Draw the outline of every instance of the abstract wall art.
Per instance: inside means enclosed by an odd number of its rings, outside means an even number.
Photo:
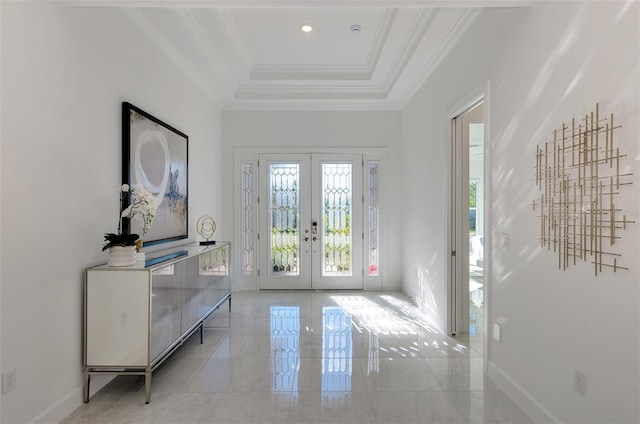
[[[123,154],[122,175],[123,183],[141,185],[152,193],[156,199],[158,207],[151,229],[143,236],[144,245],[148,245],[182,239],[188,237],[188,136],[129,103],[123,101]],[[141,234],[134,221],[132,232]]]
[[[539,237],[540,247],[556,253],[558,257],[558,267],[563,270],[580,262],[592,263],[596,277],[604,269],[616,271],[629,269],[623,265],[622,256],[617,245],[627,227],[633,223],[619,205],[620,196],[624,196],[624,188],[632,184],[632,173],[623,171],[623,162],[627,156],[616,144],[616,135],[621,126],[613,120],[615,115],[601,116],[598,103],[594,110],[579,120],[573,119],[569,124],[563,123],[560,128],[554,130],[551,139],[536,147],[535,181],[541,195],[532,203],[539,220]]]

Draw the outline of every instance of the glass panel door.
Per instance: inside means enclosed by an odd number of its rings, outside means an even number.
[[[301,154],[279,155],[266,154],[260,156],[260,248],[261,252],[260,289],[311,289],[309,252],[310,244],[309,212],[310,200],[310,156]],[[304,228],[300,225],[304,223]]]
[[[362,289],[362,155],[262,154],[260,158],[260,254],[261,260],[260,289]]]
[[[270,175],[269,218],[269,229],[271,241],[270,258],[271,265],[269,269],[270,274],[279,276],[286,275],[295,276],[299,275],[298,259],[300,255],[299,248],[299,211],[300,193],[298,189],[300,170],[300,164],[290,163],[276,163],[270,165],[269,171]]]
[[[362,267],[362,159],[360,154],[323,155],[317,154],[312,157],[313,174],[316,178],[313,186],[312,233],[318,232],[320,237],[313,241],[312,278],[312,289],[359,289],[363,288]]]

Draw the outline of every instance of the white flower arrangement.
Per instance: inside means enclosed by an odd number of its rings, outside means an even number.
[[[146,234],[153,222],[158,206],[155,197],[147,190],[143,187],[138,185],[133,185],[131,188],[131,204],[124,209],[121,213],[121,218],[128,218],[129,220],[140,219],[142,226],[142,235]],[[124,190],[128,185],[124,183],[122,190]]]
[[[124,183],[120,188],[120,210],[117,233],[109,233],[105,234],[105,244],[102,250],[105,250],[113,246],[134,246],[139,238],[139,234],[130,234],[130,221],[135,219],[141,221],[142,227],[142,234],[146,233],[152,225],[158,206],[157,202],[153,194],[141,186],[137,185],[130,186]],[[131,195],[129,206],[124,207],[126,199],[129,194]]]

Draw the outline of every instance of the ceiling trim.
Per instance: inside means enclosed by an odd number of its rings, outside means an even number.
[[[193,71],[189,65],[182,59],[180,55],[162,35],[155,29],[153,25],[138,12],[134,9],[124,8],[122,12],[127,16],[136,24],[140,27],[143,32],[166,54],[170,61],[174,63],[181,71],[185,73],[188,77],[216,106],[221,107],[220,100],[222,93],[220,93],[213,87],[201,78],[198,73]]]
[[[357,8],[361,7],[370,8],[418,8],[441,7],[455,8],[460,7],[464,8],[471,7],[526,7],[534,5],[537,0],[352,0],[348,1],[340,0],[61,0],[60,3],[70,6],[89,7],[147,7],[170,8],[323,8],[327,7],[334,8]]]
[[[359,98],[388,98],[390,92],[393,88],[426,32],[440,9],[421,9],[416,16],[395,58],[389,71],[385,73],[385,78],[381,86],[377,86],[369,84],[357,87],[347,87],[313,82],[308,78],[304,78],[309,84],[252,84],[240,85],[236,90],[236,99],[245,99],[254,97],[274,99],[283,98],[281,99],[300,98],[306,96],[310,99],[331,98],[339,99],[349,95]],[[341,78],[345,80],[353,80],[353,78]],[[316,78],[320,80],[327,80],[327,78]]]
[[[367,65],[370,76],[376,70],[382,51],[388,39],[388,37],[397,14],[397,8],[392,9],[385,9],[381,15],[379,24],[378,24],[377,28],[369,55],[367,59]]]
[[[383,85],[387,94],[392,90],[406,66],[413,56],[424,35],[431,25],[439,11],[438,7],[433,9],[421,9],[416,16],[409,31],[401,47],[398,51],[395,58],[392,62],[392,66],[386,74]]]
[[[59,0],[62,4],[91,7],[96,6],[121,7],[123,12],[192,82],[214,105],[223,110],[402,110],[421,88],[485,8],[494,4],[503,8],[510,4],[520,7],[530,5],[533,0],[391,0],[352,0],[348,1],[316,0]],[[273,65],[253,63],[233,15],[233,10],[245,7],[299,8],[314,5],[321,8],[346,7],[345,3],[355,9],[360,7],[379,8],[378,24],[362,65]],[[145,7],[175,8],[178,17],[173,22],[183,26],[184,37],[176,43],[156,27],[155,15],[146,16]],[[424,37],[441,27],[439,16],[443,16],[449,31],[443,39],[430,39],[423,45]],[[432,54],[427,62],[413,60],[417,51]],[[444,5],[448,9],[466,6],[466,10],[459,9],[452,15],[446,14],[436,5]],[[394,24],[399,15],[403,20],[402,31],[396,31]],[[398,50],[386,50],[387,43],[399,44]],[[218,45],[210,46],[210,39],[213,35],[219,39]],[[416,11],[398,11],[410,4]],[[189,59],[191,54],[199,56],[192,64]],[[394,7],[380,7],[392,3]]]
[[[366,80],[370,79],[372,72],[368,66],[364,65],[310,65],[306,66],[302,65],[296,66],[274,65],[255,65],[250,73],[250,79],[253,80],[321,80]]]
[[[213,101],[220,106],[220,98],[235,99],[231,102],[243,99],[255,99],[259,102],[264,99],[272,101],[297,99],[302,100],[306,98],[311,102],[323,99],[332,99],[339,100],[351,98],[358,99],[386,99],[389,91],[382,86],[367,84],[356,86],[344,86],[308,80],[299,85],[294,81],[288,84],[284,82],[271,84],[238,84],[236,90],[224,93],[206,83],[202,76],[185,61],[180,53],[142,14],[143,9],[131,8],[123,8],[124,13],[132,19],[143,31],[167,56],[182,71]],[[215,64],[216,60],[203,46],[205,36],[200,26],[193,17],[190,11],[183,9],[179,9],[180,18],[188,23],[189,30],[188,34],[195,47],[205,58],[207,65],[213,71],[217,71],[225,81],[235,80],[231,75],[219,69]],[[347,67],[343,67],[341,72],[345,73]],[[233,87],[233,84],[225,84],[226,87]],[[385,18],[385,23],[393,21]],[[344,78],[345,82],[354,78]]]
[[[287,88],[289,92],[287,98],[277,98],[275,93],[283,90],[282,85],[267,85],[246,87],[239,87],[237,93],[244,92],[233,101],[224,105],[224,110],[362,110],[388,111],[402,110],[418,91],[476,19],[480,16],[482,9],[478,8],[469,8],[458,21],[432,58],[422,69],[419,75],[401,95],[397,101],[388,100],[389,91],[394,87],[386,86],[392,82],[389,78],[383,86],[373,88],[377,95],[373,98],[369,98],[364,95],[360,97],[353,87],[328,86],[319,86],[311,89],[314,93],[324,90],[324,97],[310,95],[308,86],[299,85]],[[427,30],[431,20],[436,14],[435,13],[415,19],[416,31]],[[411,50],[411,35],[403,45],[403,50]],[[373,91],[370,85],[361,87],[362,92]],[[261,95],[261,99],[250,98],[257,92]],[[333,91],[334,97],[329,97],[327,91]],[[305,95],[310,101],[304,101]],[[251,93],[250,89],[257,91]]]
[[[270,85],[262,85],[240,86],[235,92],[235,99],[255,99],[257,96],[260,100],[265,99],[275,100],[306,99],[316,100],[319,99],[345,99],[349,98],[364,99],[387,99],[387,92],[382,88],[369,85],[363,86],[342,86],[338,85],[330,86],[326,85],[312,86],[307,85],[303,86],[281,85],[272,84]]]
[[[270,99],[263,100],[238,100],[232,103],[226,104],[222,111],[253,111],[257,110],[262,111],[266,110],[281,111],[387,111],[402,111],[400,103],[390,103],[386,100],[376,99],[366,99],[358,100],[350,99],[346,100],[324,99],[318,99],[313,102],[306,102],[295,99],[289,99],[274,101]]]
[[[208,48],[207,47],[207,37],[203,30],[201,25],[197,21],[190,10],[180,9],[178,13],[180,17],[186,25],[185,26],[187,35],[193,45],[204,59],[209,69],[213,71],[219,77],[227,81],[236,81],[232,71],[228,68],[221,66],[222,60],[219,51],[217,55]]]
[[[224,29],[228,35],[230,41],[235,48],[235,50],[248,71],[251,69],[253,65],[245,45],[244,44],[239,30],[231,14],[230,8],[221,8],[216,10],[220,19],[221,19]]]
[[[437,52],[433,55],[428,63],[421,70],[418,77],[414,79],[409,87],[403,94],[399,103],[402,109],[404,108],[444,59],[476,19],[480,16],[482,9],[476,8],[469,8],[458,21],[445,40],[439,47]]]

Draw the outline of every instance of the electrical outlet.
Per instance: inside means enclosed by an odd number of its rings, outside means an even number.
[[[574,370],[574,390],[578,393],[584,396],[586,396],[587,386],[587,376],[581,372],[577,370]]]
[[[6,373],[2,373],[2,394],[5,394],[15,389],[17,381],[16,380],[16,369],[12,369],[12,370]]]

